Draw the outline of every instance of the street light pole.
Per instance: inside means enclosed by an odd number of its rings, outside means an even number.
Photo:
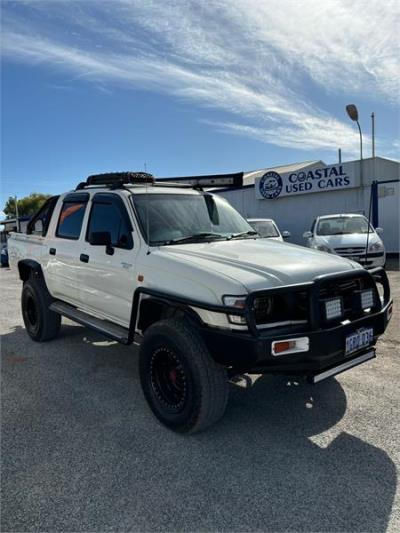
[[[360,125],[358,119],[356,122],[359,130],[360,142],[360,161],[364,160],[363,159],[363,147],[362,134]]]
[[[17,233],[21,232],[20,231],[19,215],[18,210],[18,200],[16,195],[15,198],[15,207],[16,219],[16,223]]]
[[[363,150],[362,133],[360,125],[358,119],[358,112],[357,108],[354,104],[350,104],[346,106],[346,110],[349,117],[352,121],[356,122],[359,130],[360,140],[360,180],[362,186],[363,184]]]
[[[373,111],[371,115],[372,127],[372,157],[375,158],[375,114]]]
[[[363,188],[363,164],[362,141],[362,134],[360,125],[358,119],[358,112],[357,107],[353,104],[348,104],[346,108],[347,113],[351,120],[356,122],[359,130],[360,138],[360,183]],[[373,188],[371,186],[370,200],[368,218],[368,226],[366,243],[365,252],[365,260],[367,261],[368,258],[369,244],[370,224],[371,218]],[[373,182],[374,187],[376,182]]]

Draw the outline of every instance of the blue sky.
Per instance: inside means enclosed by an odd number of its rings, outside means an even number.
[[[394,1],[309,0],[305,2],[286,0],[268,0],[154,1],[150,0],[22,1],[2,0],[2,170],[1,207],[9,195],[23,196],[33,191],[55,193],[67,190],[91,173],[118,170],[142,170],[146,161],[148,171],[160,176],[212,173],[247,170],[312,159],[335,162],[338,146],[342,147],[344,159],[353,159],[358,153],[357,129],[344,114],[345,104],[354,102],[358,105],[364,132],[365,156],[370,155],[370,113],[376,112],[377,154],[391,158],[399,159],[399,55],[398,45],[399,9]]]

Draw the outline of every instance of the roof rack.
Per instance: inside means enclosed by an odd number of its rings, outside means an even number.
[[[156,180],[153,175],[143,172],[118,172],[90,175],[85,182],[79,183],[75,190],[81,190],[89,186],[100,187],[106,186],[113,189],[122,188],[128,184],[149,184],[160,187],[173,187],[192,188],[200,190],[204,188],[225,187],[223,188],[234,187],[241,187],[243,184],[243,172],[231,174],[210,175],[196,176],[176,177],[160,178]]]
[[[89,175],[87,180],[78,184],[76,190],[80,190],[89,186],[107,186],[113,188],[120,188],[127,184],[143,184],[147,183],[154,184],[155,179],[151,174],[143,172],[135,172],[128,171],[124,172],[117,172]]]
[[[194,188],[232,187],[241,187],[243,184],[243,178],[244,172],[238,173],[196,176],[176,177],[161,178],[156,181],[156,185],[165,183],[172,182],[178,186],[190,186]]]

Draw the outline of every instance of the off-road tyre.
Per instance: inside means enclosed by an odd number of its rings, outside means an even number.
[[[42,342],[50,340],[56,337],[59,332],[61,324],[61,315],[49,310],[52,299],[48,291],[44,280],[40,278],[31,278],[24,282],[21,299],[22,314],[26,330],[31,339],[37,342]]]
[[[195,433],[203,430],[221,418],[227,405],[229,388],[226,370],[212,359],[202,339],[194,327],[186,318],[173,318],[157,322],[147,329],[140,350],[139,365],[141,385],[146,399],[155,416],[168,428],[180,433]]]

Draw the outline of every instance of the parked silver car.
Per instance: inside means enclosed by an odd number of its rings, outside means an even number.
[[[380,236],[383,232],[383,228],[378,228],[374,229],[365,216],[358,214],[336,214],[317,217],[313,222],[311,230],[304,233],[303,236],[307,241],[306,246],[322,251],[348,258],[356,261],[366,268],[372,268],[384,266],[386,261],[386,256],[384,244]]]

